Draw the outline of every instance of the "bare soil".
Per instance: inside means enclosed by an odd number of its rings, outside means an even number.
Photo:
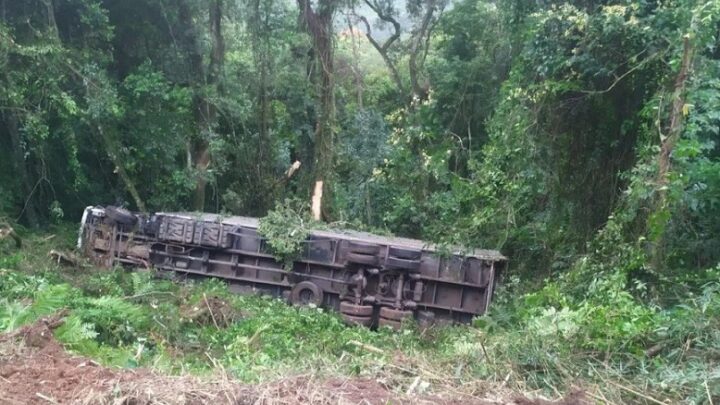
[[[417,404],[496,404],[537,405],[551,402],[501,395],[502,399],[480,399],[459,394],[439,395],[407,395],[393,391],[377,380],[366,378],[336,378],[320,380],[312,377],[299,376],[257,385],[242,384],[224,375],[203,379],[192,376],[173,376],[161,375],[146,369],[119,369],[104,367],[87,358],[70,355],[54,338],[51,330],[61,322],[61,313],[22,328],[15,332],[0,336],[0,403],[9,405],[40,404],[105,404],[128,405],[163,404],[173,405],[232,404]],[[570,405],[586,403],[581,394],[574,394],[555,404]]]

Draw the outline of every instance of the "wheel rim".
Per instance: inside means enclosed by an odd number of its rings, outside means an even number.
[[[315,297],[316,299],[314,292],[309,289],[302,289],[298,295],[301,303],[305,305],[316,302],[315,301]]]

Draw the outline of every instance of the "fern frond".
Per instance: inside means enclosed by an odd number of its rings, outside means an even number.
[[[155,288],[154,284],[151,279],[151,274],[146,272],[135,272],[131,274],[131,278],[133,287],[133,293],[136,295],[141,295],[146,294],[152,292]]]
[[[9,332],[24,324],[29,315],[29,306],[24,305],[20,302],[3,299],[0,302],[0,332]]]
[[[61,342],[72,347],[74,347],[88,340],[92,340],[98,335],[93,324],[83,322],[79,316],[73,314],[66,318],[64,323],[55,332],[55,337]]]
[[[36,294],[33,303],[29,306],[28,323],[41,317],[55,312],[67,306],[70,300],[72,291],[70,286],[66,284],[48,286],[41,290]]]

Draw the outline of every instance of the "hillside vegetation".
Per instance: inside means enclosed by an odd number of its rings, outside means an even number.
[[[0,0],[0,217],[23,241],[0,240],[0,329],[6,332],[66,309],[64,321],[54,335],[67,349],[112,365],[204,374],[221,368],[241,380],[256,382],[302,372],[405,379],[387,384],[402,392],[420,376],[415,389],[472,394],[478,385],[560,397],[578,387],[594,402],[720,403],[720,2],[713,0],[617,1],[431,0],[391,1],[271,0]],[[438,243],[498,249],[511,260],[491,312],[469,325],[420,331],[411,325],[400,333],[343,327],[338,317],[316,308],[291,308],[274,299],[230,295],[221,283],[179,284],[143,273],[82,267],[62,268],[46,257],[50,249],[70,251],[73,229],[86,205],[115,204],[142,211],[191,210],[287,218],[290,229],[295,206],[330,224],[424,239]],[[283,229],[272,230],[282,245]]]

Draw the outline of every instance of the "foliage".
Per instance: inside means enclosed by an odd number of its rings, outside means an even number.
[[[376,332],[361,328],[347,328],[336,314],[317,308],[295,308],[276,298],[232,295],[223,283],[217,280],[195,283],[178,284],[161,279],[152,274],[129,273],[121,269],[111,270],[93,270],[74,278],[74,287],[46,278],[41,271],[33,275],[15,270],[4,270],[1,294],[3,300],[11,299],[0,314],[0,324],[4,330],[11,330],[63,308],[70,310],[55,335],[67,348],[105,363],[129,367],[154,366],[177,372],[189,369],[199,373],[211,371],[218,363],[244,380],[250,381],[274,376],[286,370],[314,369],[331,361],[345,373],[354,374],[365,368],[366,362],[374,362],[377,357],[351,345],[349,341],[362,341],[380,348],[430,349],[434,344],[408,331],[398,334],[386,329]],[[191,322],[185,315],[188,309],[203,305],[208,297],[222,301],[242,314],[242,318],[226,328],[218,328],[212,323]],[[29,293],[29,284],[44,286],[38,294]],[[335,362],[340,357],[350,358],[350,362]]]
[[[32,303],[28,305],[24,305],[19,301],[9,301],[4,297],[3,311],[0,315],[0,331],[11,331],[20,326],[38,319],[43,316],[51,314],[59,309],[63,308],[70,294],[69,286],[61,284],[49,286],[39,290],[33,297]]]
[[[286,269],[291,270],[292,263],[303,253],[306,241],[313,226],[314,222],[309,215],[309,207],[301,201],[293,200],[286,200],[279,204],[259,221],[258,232],[263,238],[273,255],[285,264]]]
[[[705,382],[715,396],[717,358],[706,355],[719,349],[720,267],[708,269],[702,278],[714,281],[701,285],[679,302],[664,308],[644,304],[640,298],[627,293],[624,277],[599,275],[585,296],[569,295],[563,281],[547,281],[542,289],[524,294],[518,280],[503,284],[491,313],[475,321],[475,326],[445,326],[419,332],[411,324],[398,333],[385,328],[377,331],[344,326],[338,315],[320,308],[290,306],[277,298],[233,295],[220,280],[178,283],[162,279],[162,274],[116,270],[48,268],[41,255],[23,255],[23,263],[34,271],[3,270],[0,287],[3,303],[0,321],[3,330],[12,330],[63,308],[68,311],[61,326],[55,330],[55,337],[68,349],[106,364],[127,367],[152,367],[168,373],[207,373],[219,366],[244,381],[257,381],[305,371],[333,375],[359,375],[374,378],[393,376],[388,383],[408,385],[412,381],[394,382],[399,376],[395,367],[403,367],[439,384],[432,376],[453,375],[457,387],[489,380],[521,389],[565,390],[582,380],[591,392],[620,403],[638,400],[633,394],[612,384],[619,384],[655,398],[701,402],[706,399]],[[187,310],[204,305],[208,297],[224,303],[242,315],[227,327],[217,327],[211,322],[191,321]],[[30,249],[37,249],[42,236],[31,239]],[[379,352],[366,350],[352,341],[378,348]],[[50,275],[70,279],[71,285]]]
[[[672,307],[662,309],[645,303],[627,293],[624,278],[615,276],[611,280],[600,276],[585,298],[575,298],[564,293],[561,283],[549,282],[540,290],[495,307],[491,316],[478,320],[477,324],[491,335],[504,337],[495,341],[488,349],[500,358],[511,358],[513,370],[532,386],[545,387],[560,384],[571,376],[601,383],[620,378],[637,387],[645,387],[644,392],[657,396],[679,396],[690,402],[701,402],[707,399],[706,382],[715,396],[718,376],[711,371],[717,366],[717,360],[702,355],[718,345],[716,307],[720,301],[717,281],[699,287],[697,295],[689,295]],[[707,271],[716,275],[718,267]],[[605,392],[612,392],[607,386]]]

